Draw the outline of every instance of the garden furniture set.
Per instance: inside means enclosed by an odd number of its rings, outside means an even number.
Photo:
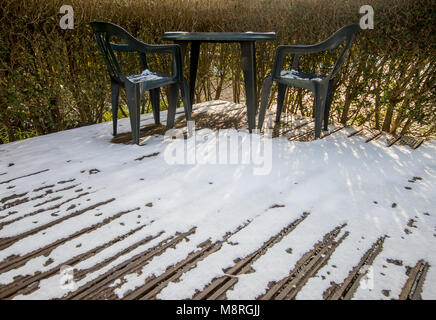
[[[232,32],[165,32],[161,40],[172,41],[176,44],[153,45],[147,44],[137,39],[121,27],[111,23],[95,21],[91,23],[94,35],[102,53],[111,79],[113,126],[113,134],[117,135],[117,121],[120,87],[125,88],[132,132],[132,142],[139,145],[140,131],[140,111],[141,97],[145,91],[149,91],[155,123],[160,124],[160,88],[164,86],[170,86],[167,119],[167,129],[172,128],[174,124],[179,90],[181,92],[186,120],[191,120],[191,115],[197,69],[201,43],[207,42],[214,43],[239,43],[241,50],[248,123],[249,132],[256,128],[255,122],[257,110],[256,68],[255,41],[271,41],[276,39],[274,32],[263,33],[253,32],[238,33]],[[264,119],[272,85],[274,81],[278,83],[278,90],[276,122],[280,120],[286,90],[288,86],[307,89],[313,92],[315,97],[315,139],[320,137],[323,120],[325,131],[327,127],[333,92],[333,85],[334,77],[344,61],[345,55],[350,48],[358,28],[358,24],[350,24],[340,29],[324,41],[313,45],[281,45],[277,47],[272,74],[266,78],[262,87],[257,129],[261,129]],[[340,45],[344,45],[331,72],[326,76],[306,73],[298,70],[300,55],[317,53],[337,49]],[[114,51],[129,52],[136,52],[139,56],[143,70],[140,74],[124,75]],[[172,54],[172,71],[170,75],[149,70],[146,56],[150,54]],[[183,74],[183,63],[189,42],[191,47],[190,58],[190,82],[188,87],[187,81]],[[291,70],[283,70],[283,63],[285,55],[293,54],[293,61]],[[120,39],[122,43],[110,42],[115,37]]]

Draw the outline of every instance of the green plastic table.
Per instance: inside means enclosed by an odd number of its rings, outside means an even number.
[[[161,40],[172,41],[181,46],[182,56],[182,61],[184,61],[188,43],[191,43],[190,68],[190,79],[189,83],[191,103],[193,100],[200,47],[201,42],[220,43],[240,43],[242,56],[242,65],[243,69],[246,98],[248,125],[250,133],[255,127],[255,115],[257,111],[256,69],[255,46],[255,41],[271,41],[277,39],[274,32],[261,33],[255,32],[245,32],[241,33],[227,32],[165,32]]]

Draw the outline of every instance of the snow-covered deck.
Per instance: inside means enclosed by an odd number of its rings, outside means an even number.
[[[173,164],[168,162],[167,149],[176,142],[165,141],[162,135],[153,134],[152,115],[142,115],[141,124],[146,127],[141,146],[124,143],[130,127],[128,118],[119,121],[119,137],[111,137],[111,122],[61,132],[0,146],[0,298],[33,299],[290,299],[436,299],[436,143],[416,141],[405,137],[394,137],[376,132],[332,125],[321,140],[313,141],[313,121],[300,117],[283,115],[284,123],[274,128],[270,153],[256,150],[252,155],[263,155],[264,162],[213,163],[209,158],[218,138],[206,134],[206,129],[198,130],[196,138],[187,139],[187,154],[191,151],[189,141],[195,140],[196,153],[202,151],[208,161]],[[194,116],[201,129],[211,118],[212,128],[227,128],[229,123],[243,126],[245,110],[243,106],[220,101],[195,105]],[[219,131],[230,136],[249,140],[250,134]],[[267,153],[271,156],[270,171],[255,171],[268,162]],[[228,115],[228,121],[222,121],[223,115]],[[161,113],[163,123],[167,113]]]

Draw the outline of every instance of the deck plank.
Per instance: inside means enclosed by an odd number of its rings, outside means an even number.
[[[109,196],[101,190],[93,190],[94,182],[101,178],[100,170],[80,164],[75,168],[86,175],[86,179],[75,179],[71,173],[58,173],[53,165],[42,170],[22,169],[19,163],[3,168],[0,177],[0,251],[20,246],[21,241],[30,241],[33,236],[51,231],[61,234],[60,226],[66,226],[75,218],[95,209],[121,206],[124,202],[115,195]],[[115,290],[120,287],[127,276],[140,274],[142,269],[157,257],[175,248],[183,241],[190,241],[198,232],[196,224],[182,232],[155,231],[152,235],[143,236],[141,232],[154,226],[154,220],[128,229],[122,234],[108,235],[98,244],[91,244],[78,254],[69,254],[62,264],[74,268],[74,281],[91,279],[71,292],[67,292],[61,299],[120,299]],[[60,265],[50,261],[52,252],[77,239],[92,232],[98,232],[128,214],[140,209],[136,208],[116,210],[84,227],[72,227],[61,237],[54,236],[35,249],[12,255],[0,261],[0,275],[23,269],[35,261],[45,261],[45,270],[27,274],[23,273],[6,284],[0,284],[0,299],[10,299],[35,292],[45,280],[54,279],[59,273]],[[304,286],[326,265],[349,234],[344,224],[332,229],[336,224],[319,234],[324,236],[322,242],[310,243],[287,276],[270,284],[265,293],[258,299],[295,299]],[[184,255],[181,260],[146,278],[143,284],[127,292],[121,299],[157,299],[160,293],[171,284],[176,283],[203,261],[220,251],[227,240],[252,222],[248,222],[236,229],[230,229],[222,239],[196,244],[195,250]],[[208,299],[227,299],[227,295],[240,281],[238,277],[251,273],[255,262],[300,226],[309,214],[304,213],[301,217],[275,231],[270,238],[254,250],[244,254],[223,271],[224,275],[211,277],[210,283],[190,297],[195,300]],[[208,128],[216,130],[233,128],[242,131],[247,131],[246,105],[223,101],[210,101],[194,105],[192,117],[197,130]],[[376,130],[331,123],[327,131],[322,131],[321,138],[325,140],[343,138],[347,141],[363,141],[382,148],[397,148],[406,146],[414,150],[422,146],[423,140],[409,137],[389,134]],[[272,132],[272,138],[283,137],[292,142],[314,142],[314,119],[284,112],[276,124],[274,111],[267,110],[264,126],[261,133]],[[342,283],[332,283],[323,294],[323,299],[352,299],[366,270],[383,250],[384,237],[377,240],[363,256],[358,256],[360,260],[357,265],[347,272],[347,276]],[[430,265],[423,259],[409,269],[406,282],[399,297],[401,299],[421,299],[421,293]],[[161,125],[154,125],[152,114],[142,115],[141,120],[141,142],[143,147],[151,137],[165,134],[166,110],[161,115]],[[114,247],[129,237],[136,239],[90,267],[79,267],[81,261],[92,258],[109,248]],[[162,154],[144,149],[148,151],[126,160],[126,164],[143,168],[144,163],[158,159]],[[130,134],[124,122],[123,131],[111,140],[113,144],[130,144]],[[175,128],[187,131],[183,109],[177,109]],[[140,247],[148,244],[150,248],[144,249]],[[137,247],[144,251],[136,254]],[[142,173],[137,173],[140,180]],[[156,194],[157,199],[163,194]],[[106,197],[101,201],[102,194]]]

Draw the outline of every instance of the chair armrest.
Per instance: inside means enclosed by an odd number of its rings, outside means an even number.
[[[150,45],[132,37],[129,41],[128,46],[138,52],[140,55],[143,54],[153,53],[158,54],[171,54],[173,58],[172,69],[172,76],[179,81],[183,81],[183,73],[181,55],[181,49],[179,45],[175,44]]]
[[[172,65],[172,69],[173,77],[180,81],[183,81],[183,67],[181,55],[181,49],[179,45],[175,44],[165,44],[161,45],[146,45],[149,53],[164,54],[171,54],[173,58]]]
[[[110,43],[111,48],[115,51],[126,52],[136,52],[140,55],[139,56],[141,63],[141,65],[143,70],[148,69],[147,60],[146,62],[146,57],[145,53],[139,52],[127,44],[120,44]]]
[[[330,50],[337,48],[342,43],[346,42],[346,43],[330,74],[329,74],[328,78],[332,78],[338,70],[343,62],[345,55],[349,49],[354,39],[355,34],[359,28],[359,24],[350,24],[337,31],[331,36],[325,40],[319,43],[311,45],[283,45],[277,47],[273,70],[273,79],[279,79],[285,55],[290,54],[295,54],[294,58],[293,67],[298,65],[299,56],[303,54],[312,54]]]
[[[110,43],[111,48],[115,51],[128,52],[136,52],[136,50],[131,47],[127,44],[120,44]]]
[[[273,73],[273,78],[278,78],[282,69],[284,57],[289,54],[294,54],[293,68],[297,69],[298,65],[298,60],[301,54],[313,54],[332,49],[330,43],[326,43],[326,41],[317,44],[311,45],[281,45],[277,47],[274,61],[274,65],[272,75]]]
[[[139,55],[143,69],[147,69],[146,54],[149,53],[165,53],[173,55],[172,72],[172,78],[178,81],[183,81],[183,75],[181,55],[181,50],[179,46],[174,44],[170,45],[149,45],[137,39],[125,30],[119,26],[108,22],[94,21],[90,23],[93,30],[94,36],[102,52],[111,76],[119,80],[124,81],[125,77],[114,53],[114,51],[137,52]],[[111,43],[109,39],[114,36],[121,38],[125,43],[121,44]]]
[[[113,50],[125,52],[138,52],[139,54],[143,69],[148,68],[145,55],[148,53],[163,54],[170,54],[173,56],[172,73],[173,77],[179,80],[183,80],[183,73],[181,59],[181,50],[179,45],[175,44],[151,45],[142,42],[136,39],[134,39],[133,43],[129,44],[118,44],[110,43]]]
[[[289,54],[311,54],[320,52],[325,51],[331,49],[330,47],[323,42],[320,43],[311,45],[281,45],[277,47],[277,53],[284,54],[284,55]]]

